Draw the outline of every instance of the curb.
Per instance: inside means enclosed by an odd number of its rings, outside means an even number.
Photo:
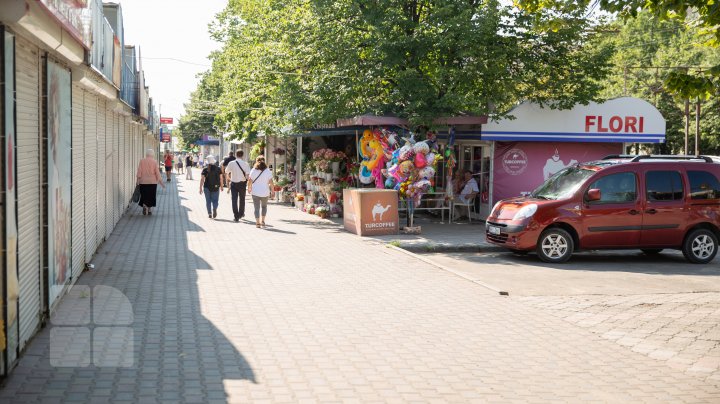
[[[397,247],[411,252],[420,254],[429,253],[461,252],[476,253],[508,252],[508,250],[502,247],[485,244],[465,244],[457,245],[433,243],[413,244],[401,242]],[[385,243],[390,244],[391,242]]]
[[[421,256],[412,252],[399,247],[393,245],[387,244],[385,246],[399,252],[410,256],[418,260],[419,260],[462,278],[479,285],[485,288],[497,293],[502,296],[509,296],[509,292],[501,290],[498,288],[486,283],[476,279],[471,278],[466,275],[445,266],[437,263],[426,257]]]

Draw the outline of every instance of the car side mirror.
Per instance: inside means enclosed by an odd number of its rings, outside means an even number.
[[[589,202],[602,200],[601,199],[601,190],[599,189],[589,189],[587,195],[587,199]]]

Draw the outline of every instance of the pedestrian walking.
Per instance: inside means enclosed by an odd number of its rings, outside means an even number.
[[[184,172],[184,163],[182,155],[177,155],[176,158],[177,162],[176,165],[178,170],[178,174],[183,174]]]
[[[223,159],[223,161],[221,165],[222,170],[222,174],[225,175],[225,170],[228,165],[228,164],[236,159],[235,155],[236,154],[231,151],[230,151],[228,156],[227,157]]]
[[[247,185],[247,178],[251,169],[248,163],[243,160],[244,151],[238,149],[235,159],[229,163],[225,169],[226,180],[226,184],[229,184],[227,191],[231,193],[233,216],[236,223],[245,215],[245,201]]]
[[[173,166],[173,159],[171,153],[167,150],[164,157],[164,165],[166,174],[166,178],[167,182],[171,182],[171,177]]]
[[[186,179],[189,180],[193,180],[192,174],[193,162],[193,158],[191,154],[188,154],[185,159],[186,173]]]
[[[255,164],[249,175],[248,182],[248,191],[251,193],[254,207],[254,212],[257,228],[265,227],[265,220],[267,212],[267,207],[268,199],[271,195],[271,190],[273,185],[271,172],[266,165],[264,157],[260,156],[257,159]]]
[[[156,201],[157,185],[160,184],[164,189],[165,185],[158,169],[158,163],[153,157],[154,153],[154,149],[147,149],[144,157],[139,163],[136,175],[136,185],[139,185],[140,194],[141,196],[137,204],[143,208],[143,215],[152,215],[152,208],[156,206]]]
[[[216,159],[210,154],[207,158],[208,166],[201,171],[200,192],[201,196],[204,193],[206,201],[206,205],[209,218],[216,218],[219,201],[219,195],[223,190],[224,186],[223,184],[224,180],[221,175],[220,168],[216,166]]]

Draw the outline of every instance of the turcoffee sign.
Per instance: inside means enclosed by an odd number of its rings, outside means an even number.
[[[343,198],[344,208],[344,225],[345,229],[353,233],[363,236],[368,236],[394,234],[398,234],[399,230],[398,209],[398,196],[397,191],[392,190],[374,189],[345,189]]]

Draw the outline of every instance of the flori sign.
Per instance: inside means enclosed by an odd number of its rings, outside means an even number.
[[[555,110],[528,102],[521,104],[508,113],[515,119],[506,118],[483,125],[482,132],[482,140],[507,141],[517,141],[625,143],[665,143],[666,122],[659,111],[651,104],[643,100],[631,97],[622,97],[601,103],[590,103],[586,105],[577,105],[569,110]]]

